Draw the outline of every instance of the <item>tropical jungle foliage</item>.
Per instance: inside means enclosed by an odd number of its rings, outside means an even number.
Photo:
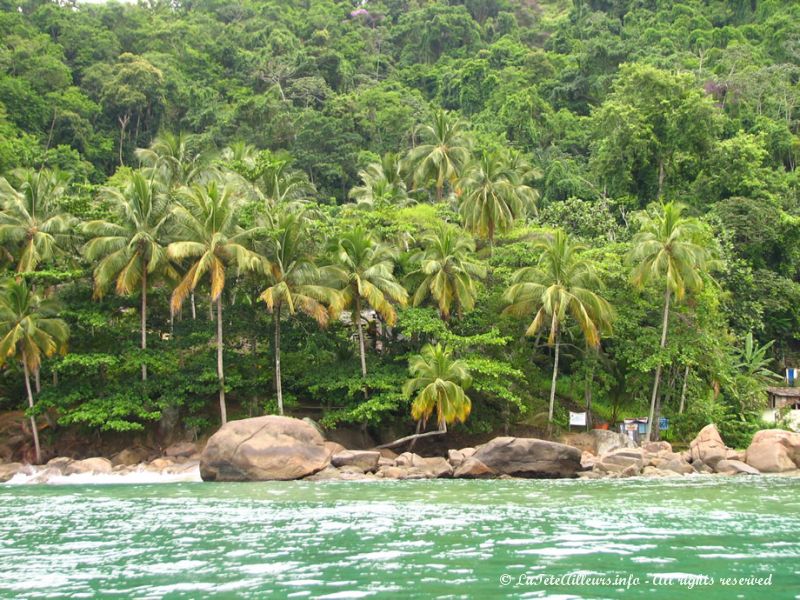
[[[594,423],[659,413],[671,418],[670,438],[685,439],[713,419],[733,446],[745,444],[765,404],[764,386],[800,356],[800,4],[775,0],[377,0],[149,1],[136,4],[0,0],[0,262],[8,280],[0,301],[8,338],[0,378],[0,409],[24,409],[53,433],[68,425],[94,435],[124,431],[203,433],[229,418],[277,412],[363,427],[379,438],[414,429],[414,417],[471,433],[567,420],[567,410],[590,406]]]

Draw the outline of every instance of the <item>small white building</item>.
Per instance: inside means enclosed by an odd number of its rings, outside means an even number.
[[[768,406],[763,416],[765,422],[774,423],[782,422],[795,431],[800,431],[800,387],[770,387],[767,389],[768,395]]]

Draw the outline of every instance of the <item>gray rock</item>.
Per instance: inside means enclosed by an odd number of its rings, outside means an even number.
[[[533,438],[497,437],[486,444],[479,446],[472,458],[481,462],[496,475],[506,474],[516,477],[541,478],[574,477],[581,468],[581,452],[576,448],[562,444]]]
[[[645,466],[641,473],[645,477],[674,477],[679,474],[670,470],[666,470],[651,466]]]
[[[689,474],[697,472],[694,466],[690,464],[681,458],[674,458],[661,463],[658,468],[664,470],[680,474]]]
[[[346,451],[346,448],[340,444],[336,442],[328,441],[324,442],[325,447],[329,450],[331,455]]]
[[[672,447],[670,443],[665,441],[655,441],[653,442],[645,442],[641,446],[645,453],[650,454],[656,455],[660,455],[673,452]]]
[[[727,454],[730,449],[725,445],[715,425],[710,423],[702,429],[690,444],[691,462],[699,460],[713,468],[718,461],[726,458]]]
[[[378,467],[381,456],[378,451],[347,450],[334,454],[331,459],[331,464],[335,467],[339,468],[347,466],[356,467],[360,469],[362,473],[369,471],[374,472]]]
[[[714,466],[717,473],[734,475],[739,474],[759,475],[761,471],[743,462],[736,460],[732,460],[722,459]]]
[[[74,461],[66,465],[63,471],[63,475],[68,475],[88,473],[97,473],[104,474],[111,473],[113,469],[111,461],[105,458],[98,457],[94,457],[83,460]]]
[[[313,426],[299,419],[277,416],[264,416],[254,418],[228,422],[210,438],[201,456],[200,467],[201,477],[206,481],[249,481],[301,479],[315,473],[330,465],[330,451],[325,445],[325,440]]]
[[[197,446],[198,445],[192,442],[185,441],[173,444],[166,448],[164,452],[165,456],[173,458],[187,458],[196,454],[198,450]]]
[[[695,472],[702,474],[710,474],[714,472],[713,469],[701,461],[695,461],[690,465]]]
[[[46,466],[50,467],[54,467],[59,469],[63,471],[63,469],[74,461],[74,459],[67,457],[57,457],[52,459],[47,462]]]
[[[319,481],[342,480],[342,475],[340,470],[335,467],[329,465],[323,469],[311,475],[304,478],[305,481]]]
[[[394,460],[397,467],[411,467],[416,468],[428,474],[430,478],[449,477],[453,475],[453,469],[449,462],[442,457],[431,457],[425,458],[413,453],[406,452],[400,455]]]
[[[636,444],[626,435],[618,432],[607,430],[594,429],[588,433],[594,438],[594,452],[596,456],[601,456],[615,450],[622,448],[635,448]]]
[[[0,464],[0,482],[5,482],[13,478],[16,474],[20,472],[24,472],[26,467],[22,464],[17,462],[8,463]]]
[[[403,480],[408,479],[427,479],[432,478],[431,474],[416,467],[409,467],[395,466],[393,467],[381,467],[376,474],[378,478]]]
[[[594,470],[608,473],[612,472],[621,473],[630,467],[638,474],[645,464],[644,457],[644,453],[641,448],[621,448],[610,452],[600,457],[599,462],[594,463]]]
[[[131,466],[145,462],[150,456],[150,452],[143,448],[138,447],[136,448],[128,448],[124,449],[112,457],[112,465],[116,466],[118,465]]]
[[[472,479],[477,478],[489,478],[494,476],[493,470],[491,469],[478,459],[473,456],[465,459],[454,472],[454,478],[468,478]]]
[[[746,451],[746,463],[764,473],[780,473],[793,471],[800,468],[800,434],[783,430],[772,429],[758,431]]]

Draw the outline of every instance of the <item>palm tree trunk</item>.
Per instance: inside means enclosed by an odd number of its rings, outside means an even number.
[[[361,312],[360,301],[356,299],[355,308],[355,313],[354,317],[356,321],[359,339],[360,357],[362,376],[366,380],[367,372],[365,354],[365,344],[363,331],[363,327],[361,321]]]
[[[660,362],[657,366],[655,376],[651,399],[650,409],[648,421],[648,441],[653,441],[654,437],[653,422],[655,415],[655,408],[660,382],[662,370]],[[668,326],[670,300],[671,298],[671,290],[668,285],[665,293],[662,329],[660,348],[662,351],[666,345]]]
[[[214,302],[212,298],[210,296],[209,301],[209,320],[213,322],[214,320],[213,304]]]
[[[593,385],[594,367],[594,357],[592,354],[590,360],[591,361],[589,369],[585,382],[584,393],[584,397],[586,405],[586,430],[589,431],[591,427],[592,383]]]
[[[195,296],[193,291],[190,295],[192,320],[196,320],[196,309]]]
[[[147,337],[146,333],[147,319],[147,267],[145,263],[142,274],[141,307],[141,349],[144,351],[147,347]],[[147,367],[146,362],[143,362],[141,367],[142,381],[147,381]]]
[[[687,389],[688,379],[690,368],[688,363],[685,368],[680,401],[679,410],[679,414],[683,414],[685,406],[685,402]]]
[[[407,452],[411,452],[415,446],[417,441],[418,437],[413,437],[407,449]],[[417,436],[420,434],[422,423],[422,419],[418,419],[417,421],[415,434],[413,435]]]
[[[23,349],[22,358],[26,388],[29,406],[31,410],[34,408],[34,401],[30,381],[30,374],[25,351]],[[42,461],[41,450],[40,445],[35,417],[32,414],[30,418],[34,441],[36,458],[36,463],[41,465]]]
[[[274,328],[275,360],[275,377],[278,408],[279,416],[284,414],[282,390],[280,352],[281,339],[280,320],[281,307],[280,303],[277,303],[274,313]]]
[[[34,388],[37,395],[41,393],[41,385],[40,372],[40,368],[39,369],[38,367],[34,373]]]
[[[227,415],[225,398],[224,381],[223,350],[223,335],[221,293],[217,299],[217,366],[219,385],[219,397],[221,420],[222,425],[227,424]]]
[[[554,416],[554,406],[559,362],[560,342],[560,332],[556,329],[555,338],[555,348],[554,363],[552,375],[550,398],[549,405],[548,422],[552,424]]]

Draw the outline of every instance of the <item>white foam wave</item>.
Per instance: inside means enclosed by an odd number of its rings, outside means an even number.
[[[42,478],[42,471],[34,468],[29,471],[16,473],[5,485],[45,484],[49,485],[90,484],[142,484],[196,482],[202,481],[198,465],[193,468],[177,472],[163,471],[157,471],[144,468],[122,473],[86,473],[67,475],[55,474]]]

